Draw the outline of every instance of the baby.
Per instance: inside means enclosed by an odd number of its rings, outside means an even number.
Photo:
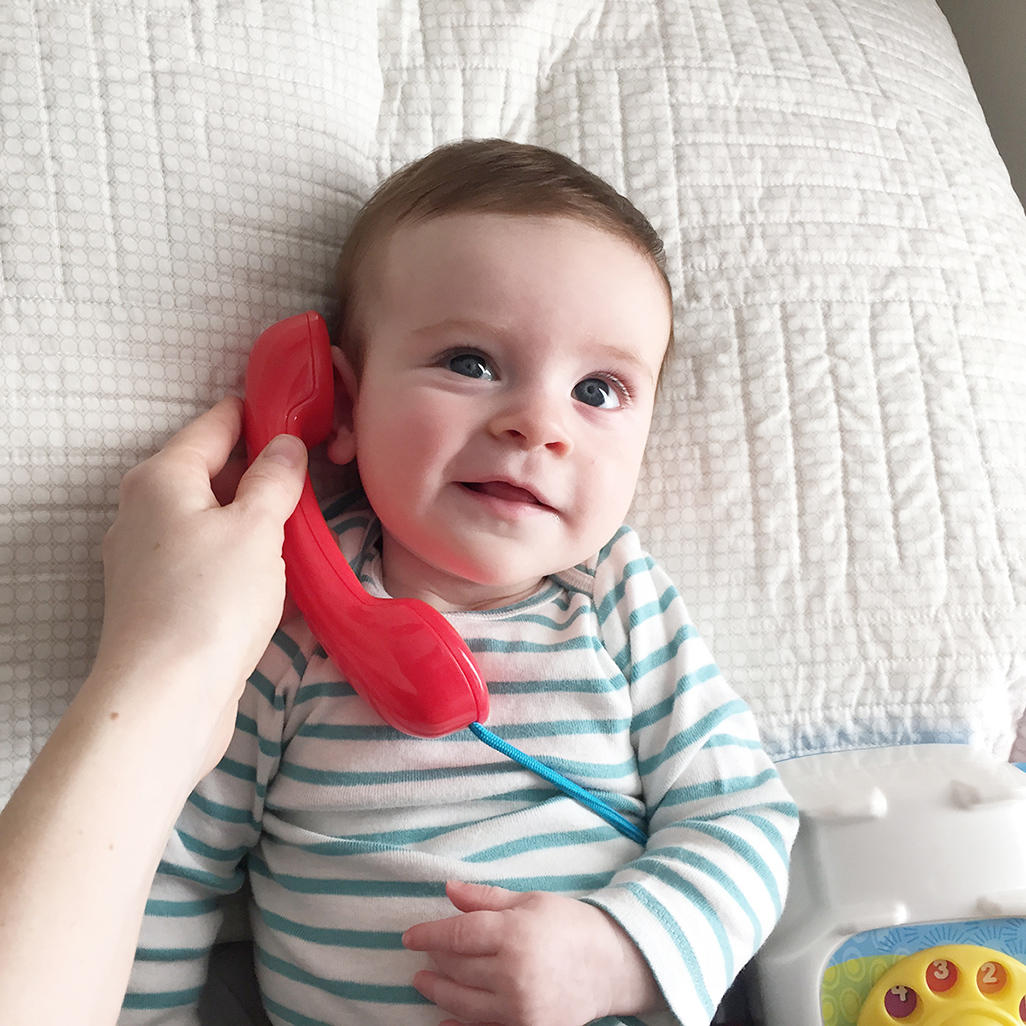
[[[389,178],[359,215],[339,263],[340,315],[335,360],[341,397],[328,453],[340,465],[355,461],[361,486],[325,510],[344,553],[372,595],[421,598],[445,614],[470,646],[491,695],[490,729],[583,786],[649,836],[644,845],[464,729],[439,740],[408,737],[388,726],[355,694],[301,620],[283,623],[241,699],[234,739],[220,766],[199,785],[180,817],[154,886],[121,1023],[191,1023],[220,920],[217,898],[251,882],[255,957],[264,1005],[272,1023],[308,1026],[432,1026],[459,1022],[511,1026],[708,1023],[723,992],[766,936],[781,911],[796,816],[744,704],[723,682],[673,586],[623,522],[634,493],[672,326],[672,303],[660,240],[643,216],[610,186],[568,159],[542,148],[492,140],[444,146]]]

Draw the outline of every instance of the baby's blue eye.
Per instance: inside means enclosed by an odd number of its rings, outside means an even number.
[[[620,397],[614,387],[606,380],[599,378],[586,378],[579,382],[572,391],[573,398],[594,408],[609,409],[616,409],[622,405]]]
[[[447,363],[448,369],[458,374],[469,377],[486,380],[492,380],[494,376],[487,360],[483,357],[474,353],[460,353],[449,357]]]

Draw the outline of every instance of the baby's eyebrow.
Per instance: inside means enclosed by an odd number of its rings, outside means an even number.
[[[413,330],[416,335],[431,335],[441,333],[460,333],[474,335],[500,336],[506,333],[504,329],[494,324],[480,320],[461,318],[447,318],[436,323],[419,327]]]
[[[628,349],[611,344],[594,342],[592,346],[592,351],[601,356],[612,361],[629,365],[638,373],[642,374],[651,381],[655,381],[652,370],[648,364],[636,353]]]

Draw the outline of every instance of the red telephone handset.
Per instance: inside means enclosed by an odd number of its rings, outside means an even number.
[[[288,589],[318,640],[358,693],[391,725],[406,733],[423,737],[438,737],[488,719],[488,693],[466,644],[447,620],[434,608],[416,599],[382,599],[369,595],[358,581],[326,524],[308,477],[297,508],[286,525],[283,551]],[[250,357],[245,382],[245,438],[250,461],[278,433],[296,434],[309,448],[325,440],[333,427],[333,371],[328,334],[323,318],[311,311],[274,324],[258,337]]]

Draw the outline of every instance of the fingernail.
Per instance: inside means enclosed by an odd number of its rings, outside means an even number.
[[[306,463],[306,447],[298,437],[288,434],[279,434],[268,443],[261,455],[268,460],[279,463],[290,468],[294,468]]]

